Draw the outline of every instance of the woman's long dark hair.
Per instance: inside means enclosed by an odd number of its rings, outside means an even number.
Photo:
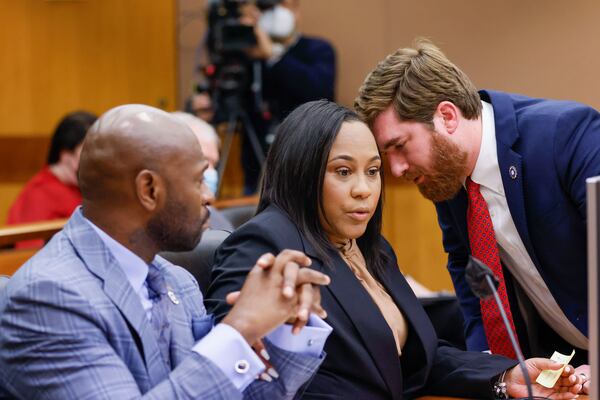
[[[336,250],[327,237],[319,220],[319,210],[323,210],[322,201],[322,188],[329,154],[343,122],[360,121],[359,117],[352,111],[335,103],[323,100],[304,103],[294,110],[279,126],[276,137],[271,147],[266,160],[261,185],[258,213],[273,204],[285,211],[301,232],[310,242],[325,265],[331,265],[331,251]],[[383,193],[381,193],[375,213],[368,224],[365,233],[357,239],[357,243],[365,259],[367,266],[373,275],[378,278],[389,258],[381,249],[380,237],[382,218]],[[381,179],[383,188],[383,173]]]

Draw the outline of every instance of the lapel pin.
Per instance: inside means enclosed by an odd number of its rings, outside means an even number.
[[[167,294],[172,303],[173,303],[176,305],[178,305],[180,302],[178,298],[177,298],[175,294],[172,290],[168,290]]]
[[[509,169],[509,175],[513,180],[517,178],[518,176],[517,170],[515,166],[510,166]]]

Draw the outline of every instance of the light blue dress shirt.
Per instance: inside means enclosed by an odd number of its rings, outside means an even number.
[[[265,370],[263,363],[239,332],[229,325],[221,323],[213,328],[210,332],[193,346],[192,350],[211,361],[221,369],[238,390],[242,391],[260,374]],[[317,357],[321,356],[326,339],[332,331],[331,327],[318,317],[311,315],[307,326],[297,335],[292,335],[292,325],[283,324],[270,333],[265,337],[274,345],[284,350]],[[85,219],[100,237],[124,272],[130,284],[139,297],[148,319],[151,319],[151,309],[153,304],[149,297],[146,279],[148,272],[148,265],[139,257],[107,234],[89,220]],[[242,360],[247,362],[249,368],[246,373],[240,374],[232,366],[237,364]]]

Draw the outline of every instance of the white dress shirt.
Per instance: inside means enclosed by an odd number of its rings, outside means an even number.
[[[265,368],[263,363],[239,332],[228,324],[219,323],[211,331],[194,345],[192,350],[211,361],[218,366],[240,392],[244,390]],[[331,327],[318,317],[311,315],[307,326],[303,328],[299,334],[295,335],[291,334],[292,326],[283,324],[266,336],[272,344],[284,350],[317,357],[321,356],[326,339],[332,331]],[[122,269],[134,291],[138,294],[139,298],[149,320],[151,319],[151,311],[153,304],[149,297],[146,279],[149,267],[142,259],[107,234],[89,220],[85,219],[98,234],[115,259]],[[243,359],[250,365],[244,374],[236,372],[235,366]]]
[[[587,349],[589,340],[569,321],[552,295],[530,257],[520,237],[513,220],[508,206],[498,162],[494,116],[494,111],[492,105],[482,101],[483,108],[482,115],[482,140],[479,155],[471,179],[480,186],[480,191],[487,204],[492,221],[501,260],[517,281],[544,321],[563,338],[576,347]]]

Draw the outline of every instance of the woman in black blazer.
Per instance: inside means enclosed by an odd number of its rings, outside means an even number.
[[[504,372],[509,393],[518,396],[526,394],[522,375],[514,360],[487,354],[463,351],[439,342],[427,315],[399,270],[393,249],[380,234],[382,218],[382,161],[370,130],[350,111],[334,103],[318,101],[305,104],[291,113],[281,125],[266,162],[257,215],[227,238],[217,251],[211,284],[204,304],[220,320],[230,309],[224,299],[228,293],[240,289],[247,274],[258,257],[267,252],[277,254],[284,249],[300,250],[312,258],[312,268],[330,275],[332,284],[321,290],[322,304],[328,315],[326,322],[334,328],[325,346],[326,359],[304,393],[304,398],[325,399],[399,399],[434,394],[493,399],[493,385]],[[404,334],[396,338],[377,304],[341,255],[339,247],[347,248],[353,244],[360,250],[369,273],[400,311],[405,324]],[[570,369],[559,382],[562,392],[569,389],[576,393],[580,388]],[[533,382],[541,367],[546,368],[551,363],[543,359],[527,360]],[[553,391],[534,384],[537,395],[548,395]],[[565,392],[563,398],[574,397],[573,393]]]

